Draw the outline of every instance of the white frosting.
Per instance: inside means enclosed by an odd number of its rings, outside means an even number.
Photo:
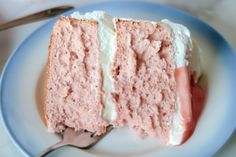
[[[192,42],[190,32],[186,27],[180,24],[175,23],[170,21],[166,19],[160,21],[168,25],[171,29],[173,42],[172,41],[173,47],[173,55],[175,62],[177,68],[188,65],[188,60],[186,59],[187,53],[191,52],[192,48]]]
[[[178,112],[180,112],[179,105],[180,105],[179,98],[177,98],[176,105],[176,109],[174,113],[173,119],[172,126],[169,132],[169,139],[168,144],[172,145],[176,145],[180,144],[183,138],[183,136],[185,129],[183,125],[183,119],[180,113]]]
[[[100,63],[102,67],[103,71],[104,82],[103,83],[103,89],[105,93],[104,100],[105,98],[105,107],[103,111],[103,117],[109,121],[112,121],[116,119],[116,112],[115,105],[112,101],[110,97],[110,94],[113,90],[113,82],[112,78],[110,74],[110,66],[113,60],[115,51],[115,35],[113,22],[113,18],[109,15],[102,11],[93,11],[95,12],[90,12],[83,15],[78,12],[75,12],[70,16],[74,18],[85,19],[92,19],[98,21],[98,37],[100,45],[100,53],[101,51],[100,59]]]
[[[184,66],[189,66],[195,72],[196,72],[195,78],[195,82],[197,82],[199,78],[202,73],[201,64],[200,65],[201,57],[201,50],[194,41],[192,43],[190,31],[184,26],[183,25],[172,22],[166,19],[163,19],[165,20],[160,21],[166,24],[171,28],[173,41],[173,51],[175,63],[177,68]]]
[[[166,24],[171,28],[173,41],[172,40],[173,48],[173,54],[175,62],[177,68],[184,66],[189,66],[192,70],[196,72],[195,79],[196,83],[201,74],[200,59],[200,50],[195,43],[193,47],[190,32],[185,26],[178,24],[172,22],[165,19],[161,21]],[[180,113],[179,105],[180,105],[179,99],[177,96],[176,101],[176,109],[174,113],[173,119],[172,126],[169,133],[169,144],[173,145],[177,145],[181,143],[183,139],[183,135],[185,131],[184,125],[183,122],[183,118]]]
[[[171,31],[172,39],[173,52],[173,56],[175,63],[176,67],[179,68],[184,66],[188,66],[189,63],[187,59],[186,60],[187,53],[190,53],[192,49],[192,44],[190,32],[186,27],[180,24],[174,23],[168,20],[165,19],[161,21],[166,24],[170,27]],[[179,99],[180,98],[176,97],[176,109],[173,116],[173,119],[171,128],[169,132],[169,140],[168,144],[175,145],[177,145],[181,143],[185,129],[183,125],[183,118],[180,113],[179,105],[180,105]]]

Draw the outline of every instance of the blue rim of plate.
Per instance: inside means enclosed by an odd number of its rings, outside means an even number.
[[[210,26],[196,17],[182,10],[162,4],[156,3],[137,1],[120,1],[122,2],[116,1],[111,1],[113,2],[108,2],[96,3],[80,7],[78,7],[72,10],[65,12],[62,14],[54,17],[47,22],[37,28],[30,35],[26,37],[23,42],[19,44],[10,56],[5,64],[0,77],[0,110],[0,114],[4,130],[5,130],[8,136],[13,143],[25,156],[30,156],[28,157],[34,156],[25,149],[15,137],[14,134],[5,121],[5,119],[6,115],[4,114],[2,109],[3,105],[2,100],[2,88],[4,80],[4,76],[7,71],[10,64],[15,55],[28,40],[30,40],[34,33],[38,32],[43,29],[48,25],[54,23],[57,18],[62,15],[66,16],[70,14],[75,11],[79,11],[83,13],[88,11],[99,10],[96,8],[110,8],[115,6],[132,7],[139,7],[141,6],[147,8],[150,10],[160,9],[166,12],[167,11],[173,14],[177,14],[193,22],[200,28],[206,28],[200,31],[207,32],[209,32],[214,35],[216,39],[219,39],[224,41],[226,45],[226,47],[230,52],[228,53],[234,53],[233,49],[230,46],[220,33],[215,30]],[[223,147],[223,146],[228,140],[229,139],[236,128],[236,122],[232,121],[231,122],[230,127],[227,128],[228,133],[225,133],[223,137],[221,137],[222,142],[220,143],[215,143],[215,145],[211,145],[211,147],[214,147],[213,151],[207,153],[206,156],[210,156],[213,155]],[[233,57],[235,58],[230,58],[233,59],[231,60],[236,62],[236,56]],[[233,75],[236,76],[236,70]]]

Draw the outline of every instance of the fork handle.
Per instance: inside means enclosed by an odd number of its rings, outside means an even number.
[[[38,155],[36,156],[39,157],[44,157],[53,151],[67,145],[68,144],[66,144],[61,141],[52,146],[48,148],[44,151],[42,152]]]
[[[25,24],[29,23],[34,22],[45,19],[52,17],[69,10],[74,8],[71,6],[58,6],[60,7],[56,7],[44,10],[27,16],[11,21],[0,25],[0,31],[1,31],[17,26],[24,24]]]

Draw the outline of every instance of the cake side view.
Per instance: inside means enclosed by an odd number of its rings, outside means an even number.
[[[190,32],[185,26],[166,20],[155,22],[118,18],[114,18],[102,11],[94,11],[94,12],[83,14],[76,12],[69,17],[61,17],[55,24],[51,35],[47,71],[47,82],[45,108],[45,115],[49,131],[56,132],[62,132],[66,127],[70,127],[76,130],[83,129],[100,134],[104,132],[107,125],[112,125],[116,128],[127,126],[136,132],[141,137],[151,136],[152,137],[158,137],[166,144],[175,145],[179,145],[186,141],[192,134],[197,123],[198,118],[201,112],[205,97],[205,91],[197,84],[201,71],[199,57],[192,58],[199,55],[194,52]]]

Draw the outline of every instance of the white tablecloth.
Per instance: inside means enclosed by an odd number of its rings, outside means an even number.
[[[236,35],[235,31],[236,27],[236,10],[235,8],[236,4],[236,0],[201,0],[197,1],[193,0],[148,0],[154,2],[168,3],[170,5],[181,8],[188,11],[193,14],[199,17],[218,31],[224,36],[236,51]],[[0,0],[0,23],[2,23],[21,16],[26,15],[41,9],[62,4],[71,4],[75,6],[80,6],[90,4],[95,2],[95,0],[54,0]],[[7,59],[13,50],[33,31],[41,25],[47,21],[43,21],[22,26],[12,29],[6,31],[0,32],[0,73]],[[19,157],[23,156],[20,151],[16,148],[10,140],[3,128],[1,121],[0,123],[0,156],[5,157]],[[236,132],[233,135],[223,148],[214,156],[216,157],[232,157],[236,156]]]

